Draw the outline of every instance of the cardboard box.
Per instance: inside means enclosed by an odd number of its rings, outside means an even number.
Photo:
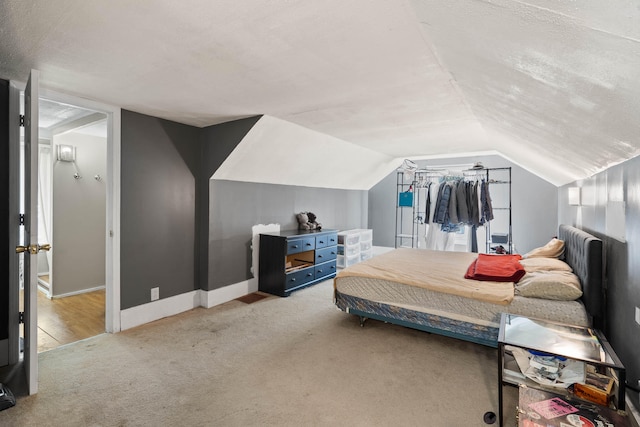
[[[608,406],[612,395],[614,380],[608,376],[597,374],[598,373],[587,372],[585,382],[585,384],[576,383],[574,386],[574,394],[578,397],[592,402],[602,406]]]

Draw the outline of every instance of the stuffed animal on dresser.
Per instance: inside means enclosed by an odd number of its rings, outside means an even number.
[[[317,230],[321,229],[321,224],[316,221],[317,218],[316,215],[310,212],[301,212],[296,215],[300,230]]]
[[[315,229],[320,230],[322,227],[322,225],[318,222],[315,220],[317,219],[316,215],[311,212],[307,212],[308,220],[311,227],[311,229]]]

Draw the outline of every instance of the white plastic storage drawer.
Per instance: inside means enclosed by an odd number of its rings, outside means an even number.
[[[361,255],[357,254],[352,256],[338,255],[337,258],[337,266],[340,268],[345,268],[355,264],[359,262],[360,260],[360,256]]]
[[[372,241],[373,235],[373,230],[371,229],[361,229],[359,230],[360,234],[360,241]]]
[[[368,250],[360,252],[360,260],[363,261],[369,259],[373,256],[373,249],[368,249]]]
[[[359,243],[360,241],[360,233],[356,231],[346,231],[338,233],[338,244],[347,245],[355,245]]]
[[[349,256],[358,255],[360,251],[360,244],[355,243],[357,244],[353,245],[338,245],[337,249],[337,253],[340,255],[345,255]]]
[[[360,244],[360,251],[367,251],[372,249],[372,241],[370,240],[368,241],[361,241]]]

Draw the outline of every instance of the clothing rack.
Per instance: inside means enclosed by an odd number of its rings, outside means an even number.
[[[447,169],[430,169],[400,170],[397,171],[396,222],[395,247],[405,247],[416,248],[420,247],[419,230],[419,226],[424,223],[428,213],[424,209],[424,201],[421,196],[421,192],[414,190],[427,187],[431,183],[439,183],[446,180],[463,178],[458,173],[454,174]],[[412,204],[408,206],[401,206],[399,202],[401,193],[412,192]]]
[[[419,226],[424,220],[426,213],[422,210],[421,192],[414,190],[426,187],[431,182],[436,182],[441,179],[446,171],[439,170],[418,169],[414,170],[398,170],[397,175],[396,216],[395,248],[406,247],[415,248],[419,247],[419,239],[418,232]],[[400,200],[402,193],[410,193],[412,201],[409,205],[407,201],[403,206]]]
[[[503,247],[506,253],[510,254],[514,252],[512,229],[512,167],[489,168],[485,168],[479,162],[473,167],[462,172],[466,179],[484,179],[491,186],[506,186],[503,203],[498,205],[493,206],[494,214],[498,214],[500,218],[494,218],[493,222],[499,222],[505,224],[507,229],[507,233],[492,233],[492,221],[485,222],[485,228],[486,242],[485,246],[486,253],[500,253],[499,246]]]
[[[418,222],[415,222],[419,215],[419,208],[420,204],[419,197],[419,192],[412,191],[424,177],[420,171],[404,171],[398,170],[397,175],[396,208],[396,222],[395,247],[418,247]],[[411,197],[410,204],[408,200],[402,200],[402,193],[410,194]]]
[[[507,192],[505,200],[500,200],[500,204],[492,208],[499,217],[497,222],[507,227],[507,232],[492,234],[492,226],[491,221],[487,221],[483,224],[486,234],[485,247],[486,253],[513,253],[511,202],[511,167],[497,168],[486,168],[477,163],[473,168],[460,171],[450,171],[446,169],[398,169],[397,174],[395,247],[407,247],[416,248],[420,247],[419,227],[428,219],[428,212],[424,212],[424,206],[427,200],[422,200],[423,196],[420,188],[427,188],[432,183],[439,183],[450,180],[483,181],[491,186],[498,185],[506,185]],[[472,242],[472,250],[476,252],[475,227],[473,227]]]

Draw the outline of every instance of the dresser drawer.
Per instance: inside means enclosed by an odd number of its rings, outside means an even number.
[[[329,242],[328,235],[320,235],[322,236],[317,236],[315,239],[315,245],[316,249],[321,248],[323,248],[329,246]]]
[[[330,233],[332,234],[320,235],[322,236],[317,236],[315,242],[316,246],[316,250],[318,248],[323,248],[325,247],[337,245],[338,238],[337,233]]]
[[[315,250],[315,264],[318,264],[333,260],[335,260],[337,255],[337,249],[336,245],[331,247],[323,248]]]
[[[297,287],[305,284],[309,282],[314,280],[314,266],[309,267],[286,274],[285,286],[285,290]]]
[[[336,264],[335,258],[334,260],[320,264],[315,265],[315,279],[319,279],[323,277],[331,275],[336,273],[337,269]]]
[[[301,252],[315,249],[315,237],[307,237],[307,238],[287,240],[287,253],[290,254],[297,253]]]

